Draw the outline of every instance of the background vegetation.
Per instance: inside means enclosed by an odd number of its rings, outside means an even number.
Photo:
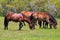
[[[60,11],[60,0],[0,0],[0,16],[2,16],[8,11],[18,12],[18,13],[24,10],[29,11],[48,11],[54,16],[55,16],[59,17],[60,13],[59,15]]]

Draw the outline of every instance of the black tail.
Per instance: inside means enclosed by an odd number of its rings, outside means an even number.
[[[7,29],[5,28],[9,29],[7,28],[8,26],[8,22],[6,17],[5,15],[4,22],[4,29]]]

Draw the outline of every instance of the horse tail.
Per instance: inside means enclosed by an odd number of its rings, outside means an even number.
[[[4,22],[4,28],[5,30],[8,25],[8,21],[5,15]]]

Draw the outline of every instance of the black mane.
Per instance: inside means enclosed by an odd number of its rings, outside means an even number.
[[[46,13],[51,17],[50,20],[55,23],[56,22],[57,22],[55,18],[48,12]]]

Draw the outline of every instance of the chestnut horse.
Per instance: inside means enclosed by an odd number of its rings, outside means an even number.
[[[48,26],[49,23],[51,29],[53,24],[54,28],[56,28],[57,22],[53,16],[48,12],[38,12],[26,11],[24,11],[20,12],[26,16],[26,17],[30,17],[30,19],[34,20],[31,22],[36,23],[37,19],[38,20],[38,24],[39,24],[41,28],[41,22],[43,22],[43,28],[45,23],[45,26]]]
[[[41,21],[47,22],[46,23],[48,27],[48,23],[50,26],[51,29],[52,27],[53,26],[56,30],[57,26],[56,28],[57,24],[57,22],[53,16],[48,12],[38,12],[37,14],[38,22],[38,23],[41,27]]]
[[[34,12],[33,11],[22,11],[21,13],[23,14],[30,19],[32,21],[33,25],[35,25],[36,24],[36,18],[33,17]],[[34,26],[35,27],[35,26]]]
[[[33,16],[33,12],[31,11],[22,11],[21,13],[25,15],[25,16],[30,18],[31,21],[33,18],[32,14]]]
[[[7,12],[5,16],[4,23],[4,28],[5,30],[8,29],[8,25],[9,21],[19,22],[19,30],[21,30],[22,26],[21,26],[23,21],[27,22],[29,24],[29,28],[32,29],[34,28],[32,21],[27,17],[21,13],[18,14],[13,12]]]
[[[21,13],[25,15],[25,16],[30,18],[30,19],[34,24],[35,25],[37,20],[37,16],[38,12],[28,11],[22,11]],[[39,28],[41,27],[42,21],[39,20],[38,24],[41,26]],[[45,23],[43,20],[43,28],[44,26],[44,22],[47,27],[48,26],[46,20]]]

